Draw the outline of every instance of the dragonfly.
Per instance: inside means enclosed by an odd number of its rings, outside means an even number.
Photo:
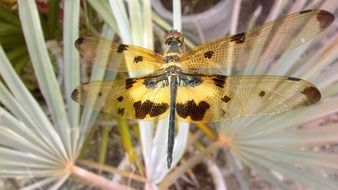
[[[334,21],[334,16],[329,12],[322,10],[304,10],[254,28],[245,33],[227,36],[183,52],[184,36],[176,30],[169,31],[164,37],[166,49],[163,55],[141,47],[117,43],[102,38],[85,35],[76,40],[75,45],[79,52],[83,62],[104,65],[106,69],[120,72],[137,71],[151,71],[151,73],[133,78],[110,80],[93,81],[76,87],[72,93],[72,99],[81,104],[122,118],[142,120],[157,120],[169,117],[167,156],[167,168],[171,167],[174,144],[176,120],[195,123],[202,122],[207,123],[235,119],[244,117],[275,114],[311,105],[321,100],[321,94],[317,87],[309,82],[298,78],[285,76],[249,75],[224,75],[205,72],[203,69],[223,69],[228,68],[229,64],[238,65],[248,64],[250,57],[250,52],[254,46],[264,48],[257,59],[258,62],[273,58],[287,51],[299,46],[312,39],[328,27]],[[97,53],[97,48],[107,53],[103,54]],[[268,44],[274,44],[273,48],[265,48]]]

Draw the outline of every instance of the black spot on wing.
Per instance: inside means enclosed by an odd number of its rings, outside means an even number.
[[[226,95],[225,95],[220,99],[224,102],[227,103],[232,99],[228,96]]]
[[[266,91],[260,91],[259,95],[260,97],[264,97],[266,93],[264,92]]]
[[[226,113],[225,110],[221,109],[221,113],[223,117]]]
[[[170,106],[166,103],[155,103],[149,100],[146,100],[146,101],[142,103],[142,101],[138,101],[133,104],[135,111],[135,117],[138,119],[144,119],[148,113],[150,117],[156,117],[166,112],[166,111],[169,107]]]
[[[135,57],[133,62],[135,63],[142,62],[143,61],[143,57],[141,56],[137,56]]]
[[[204,53],[204,57],[208,59],[211,59],[213,57],[214,53],[213,51],[208,51]]]
[[[126,49],[130,46],[124,44],[120,44],[117,49],[117,53],[121,53],[126,50],[128,50]]]
[[[80,54],[80,57],[83,58],[85,57],[86,52],[88,53],[88,51],[86,51],[85,52],[82,46],[84,46],[87,44],[84,44],[85,40],[85,37],[79,37],[76,41],[75,39],[74,45],[78,50]]]
[[[224,88],[224,85],[226,80],[226,76],[222,75],[214,75],[212,78],[213,81],[215,85],[221,88]]]
[[[311,86],[306,88],[302,91],[300,92],[305,95],[307,99],[310,104],[313,104],[317,102],[321,99],[321,95],[318,89],[314,87]]]
[[[79,37],[76,41],[75,39],[74,45],[77,46],[82,44],[84,40],[84,38],[83,37]]]
[[[118,114],[121,116],[125,115],[124,114],[125,108],[119,108],[118,110]]]
[[[245,41],[245,33],[240,33],[232,36],[231,37],[230,41],[232,41],[236,43],[244,43]]]
[[[77,100],[78,102],[79,98],[79,96],[80,92],[79,94],[79,89],[75,89],[75,91],[74,89],[71,95],[71,97],[73,100]]]
[[[320,28],[323,29],[327,28],[330,24],[331,25],[334,20],[334,17],[332,13],[331,15],[331,13],[327,11],[321,10],[322,11],[318,12],[317,17],[316,15],[317,20],[319,23]]]
[[[185,103],[177,103],[176,106],[176,110],[178,115],[183,118],[187,118],[189,115],[193,121],[198,121],[202,120],[205,114],[206,110],[207,110],[211,107],[210,106],[207,102],[203,101],[199,102],[198,105],[196,104],[194,100],[190,100]]]
[[[136,81],[136,80],[132,78],[128,78],[130,79],[126,79],[125,83],[126,82],[125,88],[128,89],[134,86],[132,85],[137,82]]]
[[[117,99],[119,102],[123,101],[124,97],[123,99],[123,96],[118,97]]]

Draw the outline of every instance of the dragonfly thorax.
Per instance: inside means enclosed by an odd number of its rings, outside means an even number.
[[[177,75],[178,72],[179,74],[182,70],[179,66],[175,65],[171,65],[169,66],[165,69],[169,75]]]
[[[179,62],[180,58],[180,57],[179,53],[173,52],[169,52],[171,53],[165,53],[164,60],[163,58],[164,63],[173,63],[177,62],[175,63]],[[168,52],[170,50],[169,48]]]
[[[184,38],[182,34],[179,32],[175,30],[170,30],[164,37],[165,43],[168,47],[164,55],[164,63],[179,62],[181,51],[182,53],[181,47],[183,43]]]
[[[165,68],[167,74],[166,77],[169,78],[169,76],[173,76],[174,74],[177,78],[177,81],[179,85],[189,87],[194,87],[200,85],[202,81],[200,76],[196,76],[192,74],[184,72],[180,66],[173,64]]]

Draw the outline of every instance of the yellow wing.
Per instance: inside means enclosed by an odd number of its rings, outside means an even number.
[[[122,44],[118,44],[112,41],[102,38],[85,35],[79,38],[75,41],[75,45],[79,52],[81,57],[81,62],[88,64],[93,65],[94,63],[99,65],[110,70],[118,71],[122,72],[133,71],[144,71],[148,70],[151,71],[155,70],[160,69],[163,63],[163,56],[152,51],[141,47],[129,45]]]
[[[198,47],[192,49],[182,54],[180,61],[182,65],[185,69],[194,68],[223,68],[227,67],[231,64],[234,66],[251,63],[250,62],[252,54],[261,54],[256,57],[258,62],[272,58],[277,56],[288,50],[292,49],[301,45],[316,36],[330,25],[334,21],[334,16],[329,12],[321,10],[309,10],[293,14],[268,23],[258,27],[254,28],[246,33],[241,33],[234,35],[225,37]]]
[[[177,94],[176,106],[178,119],[191,122],[208,122],[234,119],[242,117],[261,115],[265,115],[283,112],[313,104],[319,101],[321,96],[319,91],[315,86],[308,82],[297,78],[278,76],[227,76],[217,75],[199,74],[201,83],[195,87],[179,86]]]
[[[161,76],[136,78],[131,78],[124,80],[102,81],[96,81],[78,86],[72,93],[72,99],[82,104],[120,117],[124,117],[130,119],[135,119],[154,120],[163,118],[169,114],[169,104],[170,96],[168,84],[164,81],[160,82],[156,84],[152,82],[158,79],[162,79]]]
[[[209,122],[234,119],[242,117],[271,114],[283,112],[313,104],[319,101],[321,97],[319,90],[309,82],[297,78],[278,76],[229,76],[202,74],[193,74],[193,77],[199,78],[200,84],[185,85],[179,84],[177,93],[176,106],[176,113],[179,120],[194,122]],[[89,106],[102,111],[130,119],[137,119],[152,120],[161,119],[168,116],[170,104],[170,91],[166,73],[161,73],[138,78],[132,78],[124,80],[102,81],[96,81],[86,84],[81,85],[73,91],[72,98],[83,105]]]

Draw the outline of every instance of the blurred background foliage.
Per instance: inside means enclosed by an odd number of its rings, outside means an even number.
[[[330,72],[324,68],[317,68],[321,60],[331,68],[337,69],[337,58],[335,54],[338,48],[332,43],[337,41],[337,22],[335,22],[332,29],[321,38],[317,40],[318,44],[307,49],[305,58],[300,55],[291,55],[281,60],[285,63],[282,67],[295,68],[300,68],[298,73],[286,69],[285,73],[294,73],[299,77],[303,76],[304,70],[300,65],[309,65],[308,71],[319,70],[318,74],[306,75],[313,81],[320,86],[324,96],[323,103],[307,111],[292,112],[278,121],[278,117],[244,120],[222,124],[217,132],[205,125],[192,126],[192,131],[189,135],[187,149],[179,166],[161,178],[156,178],[156,170],[142,164],[142,156],[140,144],[141,138],[137,127],[138,123],[133,121],[117,120],[105,115],[100,115],[86,137],[80,156],[79,165],[89,169],[100,175],[110,178],[137,189],[150,188],[155,184],[162,188],[181,189],[226,189],[303,189],[307,186],[315,190],[322,186],[327,187],[334,187],[337,183],[337,165],[333,162],[337,157],[337,124],[338,118],[337,109],[333,106],[337,105],[337,82],[336,72]],[[40,91],[27,49],[19,18],[17,0],[0,0],[0,42],[15,70],[40,104],[45,107],[45,103]],[[325,1],[301,1],[293,2],[279,1],[255,1],[244,0],[235,2],[225,10],[234,21],[229,21],[228,27],[225,33],[219,32],[219,37],[226,34],[244,31],[255,25],[261,24],[272,18],[277,18],[288,13],[303,10],[310,8],[331,7],[332,12],[336,11],[335,2]],[[60,88],[64,91],[64,67],[62,63],[63,35],[64,0],[37,0],[36,3],[40,18],[42,29]],[[114,40],[119,41],[124,39],[120,36],[121,28],[111,10],[108,1],[82,0],[80,7],[80,33],[99,35],[104,31],[104,24],[114,31]],[[155,51],[162,52],[162,37],[165,31],[171,29],[170,21],[166,21],[160,18],[157,12],[152,12],[154,36]],[[182,12],[189,14],[196,13],[207,8],[203,0],[182,1]],[[187,40],[188,48],[205,41],[204,34],[197,22],[196,31],[183,31],[188,36]],[[60,187],[66,189],[96,189],[82,183],[77,179],[72,178]],[[16,189],[34,181],[34,178],[27,181],[17,178],[17,180],[3,180],[7,188]],[[220,139],[218,133],[223,137],[229,137],[236,136],[238,145],[239,149],[221,148],[229,146],[229,139]],[[303,154],[299,149],[311,150],[314,154],[308,159],[304,159],[311,154]],[[331,57],[324,59],[313,60],[326,53]],[[288,128],[289,131],[273,131],[272,127],[284,129]],[[161,1],[169,8],[173,1]],[[82,73],[92,73],[89,68],[82,69]],[[128,177],[135,174],[134,182],[130,182]],[[126,174],[115,169],[124,169],[130,172]],[[297,129],[310,128],[305,133]],[[211,1],[210,7],[220,1]],[[322,150],[325,154],[315,155]],[[128,3],[142,1],[124,1]],[[125,177],[116,177],[117,173]],[[203,159],[209,154],[207,161]],[[263,155],[272,159],[264,159]],[[297,166],[289,166],[295,162]],[[286,66],[295,63],[296,66]],[[326,153],[332,153],[325,158]],[[327,165],[323,164],[328,158]],[[221,147],[217,143],[222,142]],[[291,171],[290,176],[286,174]],[[292,127],[285,127],[284,124]],[[288,149],[280,148],[284,146]],[[241,132],[242,136],[237,134]]]

